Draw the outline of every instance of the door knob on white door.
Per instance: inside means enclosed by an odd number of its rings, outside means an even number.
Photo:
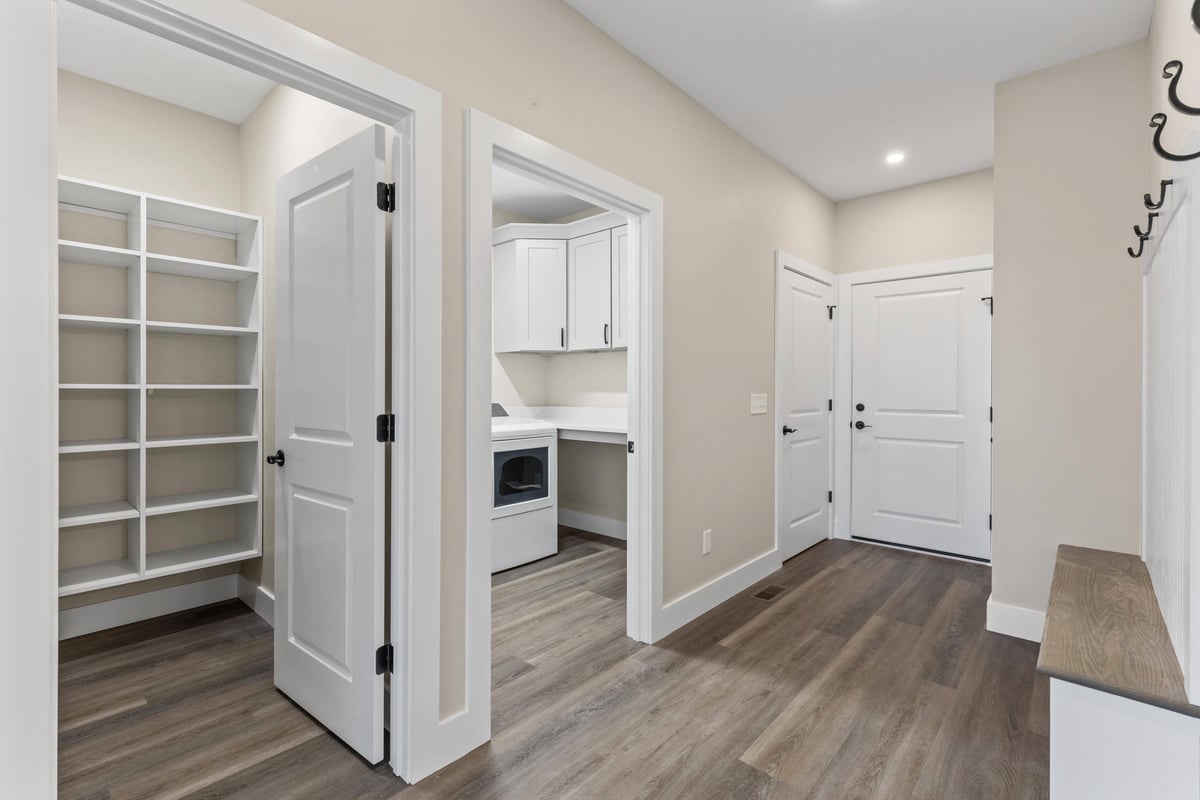
[[[784,425],[782,429],[783,435],[788,435],[797,431],[798,430],[787,425]]]
[[[874,426],[866,424],[860,420],[854,423],[854,427],[858,430],[862,430],[865,428],[869,428]]]

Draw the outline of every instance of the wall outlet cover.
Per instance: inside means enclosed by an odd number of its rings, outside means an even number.
[[[750,411],[751,415],[760,415],[768,413],[768,394],[750,394]]]

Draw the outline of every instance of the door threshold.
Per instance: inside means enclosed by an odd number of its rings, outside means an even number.
[[[896,549],[920,553],[987,566],[991,567],[991,560],[915,546],[851,535],[850,540]]]

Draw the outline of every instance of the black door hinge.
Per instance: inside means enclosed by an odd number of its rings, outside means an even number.
[[[394,414],[381,414],[377,416],[376,427],[376,434],[377,442],[384,443],[390,443],[395,442],[395,418]]]
[[[377,205],[380,210],[388,212],[395,212],[395,183],[377,182]]]
[[[386,644],[377,648],[375,656],[376,670],[376,675],[389,674],[394,674],[394,648],[392,644]]]
[[[630,440],[627,443],[627,450],[629,454],[635,454],[635,446],[634,441]]]
[[[831,503],[833,502],[833,492],[830,490],[828,493],[828,502]]]
[[[834,316],[834,310],[836,309],[836,305],[827,305],[828,315],[829,320],[833,320]]]
[[[982,297],[980,301],[988,303],[989,307],[989,314],[994,314],[994,300],[992,296],[988,296],[986,297]]]

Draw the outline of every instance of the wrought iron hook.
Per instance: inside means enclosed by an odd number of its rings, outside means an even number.
[[[1153,228],[1155,219],[1159,216],[1159,212],[1150,212],[1148,215],[1148,221],[1146,230],[1144,232],[1136,224],[1133,229],[1135,234],[1141,239],[1144,240],[1150,238]]]
[[[1200,158],[1200,152],[1189,154],[1176,154],[1166,151],[1161,144],[1161,139],[1167,118],[1166,114],[1160,112],[1153,115],[1149,126],[1156,129],[1153,139],[1153,146],[1157,154],[1166,160],[1178,162],[1184,162]]]
[[[1160,181],[1160,192],[1158,201],[1154,202],[1150,194],[1148,193],[1144,195],[1144,204],[1147,209],[1154,210],[1161,209],[1165,203],[1167,187],[1173,185],[1173,179],[1165,179]]]
[[[1189,115],[1200,115],[1200,107],[1191,106],[1183,102],[1179,97],[1178,88],[1183,73],[1183,63],[1178,60],[1173,60],[1165,64],[1163,70],[1163,78],[1171,80],[1168,87],[1168,100],[1176,110]]]
[[[1139,237],[1139,247],[1136,253],[1133,251],[1132,247],[1127,247],[1127,252],[1131,258],[1137,259],[1143,256],[1144,246],[1147,239],[1146,237]]]
[[[1200,33],[1200,0],[1195,0],[1192,8],[1191,15],[1192,21],[1195,28]]]

